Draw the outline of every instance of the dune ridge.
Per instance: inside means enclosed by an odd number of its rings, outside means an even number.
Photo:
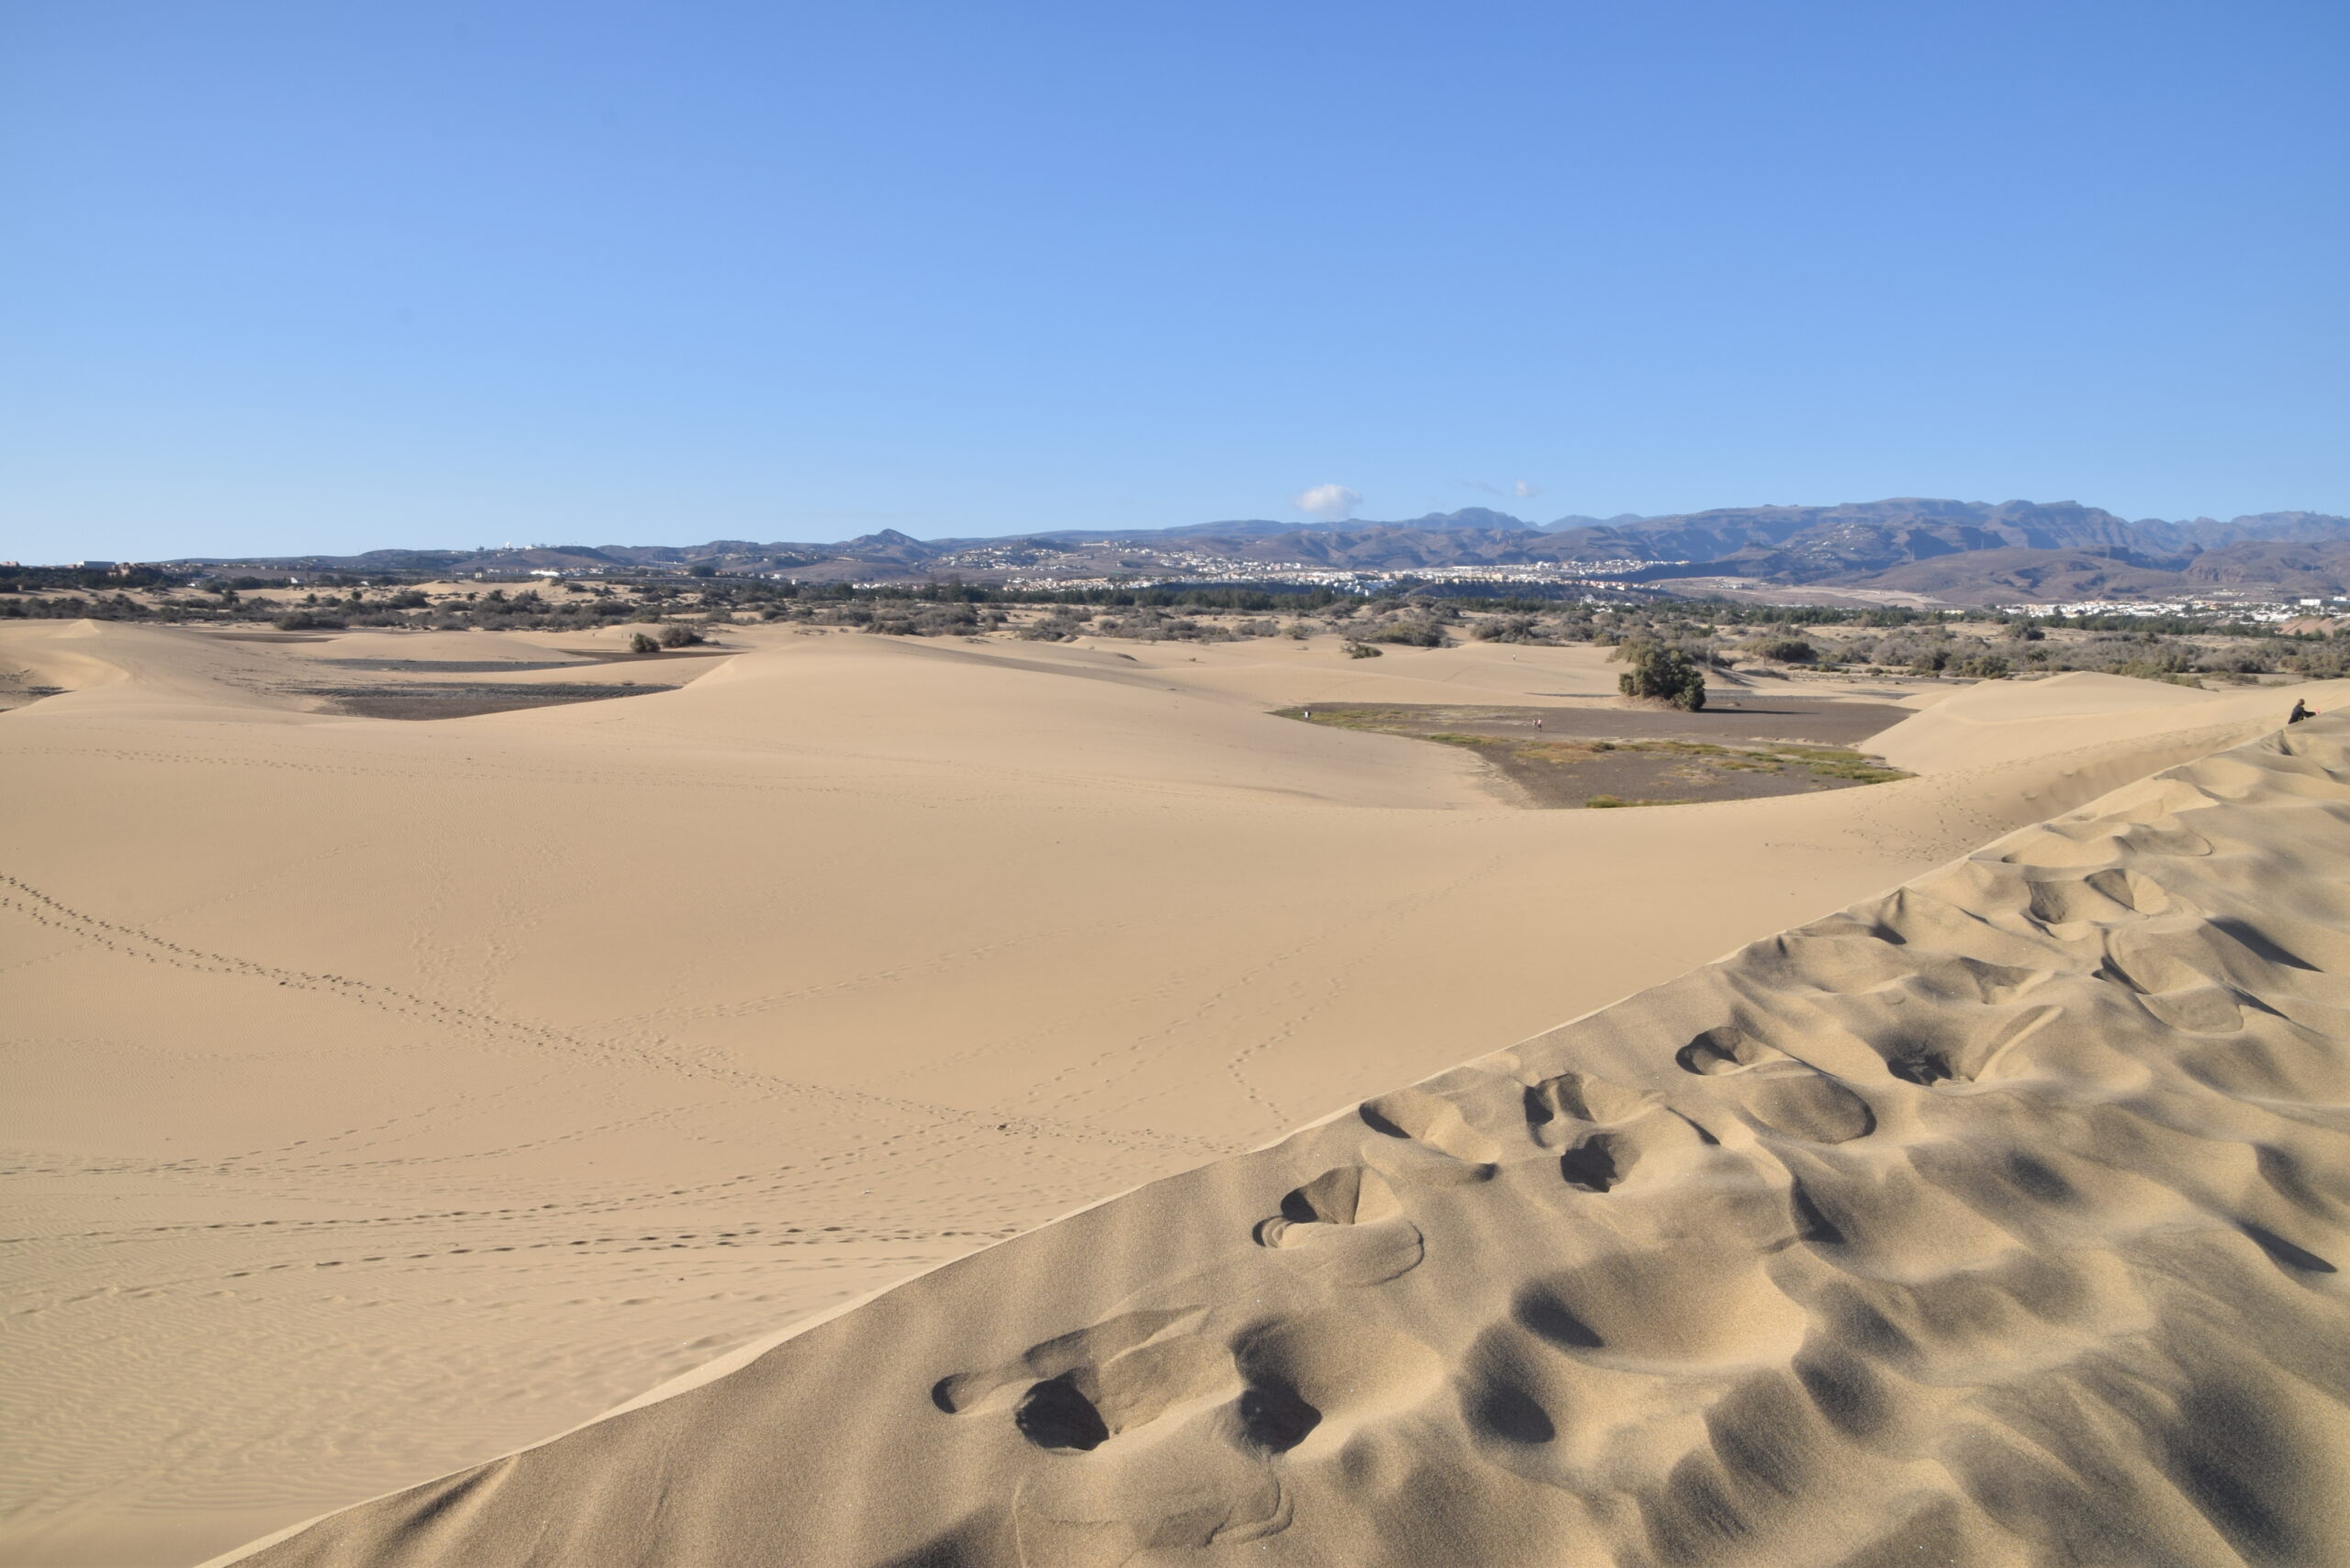
[[[2350,722],[2328,717],[2168,770],[1980,849],[1942,870],[1502,1051],[947,1265],[702,1380],[532,1449],[334,1515],[231,1559],[264,1564],[792,1562],[926,1568],[1201,1562],[1786,1564],[2316,1562],[2350,1541],[2350,1313],[2338,1265],[2349,1243]]]

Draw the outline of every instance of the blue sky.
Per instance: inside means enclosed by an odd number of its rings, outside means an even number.
[[[688,4],[16,0],[0,9],[0,555],[33,560],[566,541],[831,540],[887,526],[924,536],[1305,515],[1294,498],[1330,485],[1368,518],[1490,504],[1532,518],[1915,495],[2087,500],[2132,516],[2350,509],[2349,246],[2350,7],[2321,3],[1509,4]]]

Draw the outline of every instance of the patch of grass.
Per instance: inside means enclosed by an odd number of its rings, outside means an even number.
[[[1889,782],[1911,776],[1851,749],[1819,747],[1783,746],[1766,754],[1806,767],[1817,775],[1863,783]]]
[[[1887,767],[1863,766],[1844,767],[1834,765],[1814,765],[1811,769],[1816,775],[1844,779],[1863,784],[1873,784],[1895,781],[1912,777],[1904,771]]]

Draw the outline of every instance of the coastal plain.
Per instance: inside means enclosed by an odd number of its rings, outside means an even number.
[[[1380,1562],[1578,1560],[1678,1562],[2052,1561],[2273,1561],[2340,1534],[2332,1372],[2288,1357],[2274,1378],[2188,1343],[2171,1276],[2230,1281],[2240,1297],[2204,1333],[2336,1336],[2341,997],[2318,865],[2338,865],[2344,770],[2330,719],[2277,744],[2277,691],[2208,692],[2094,674],[2021,683],[1789,683],[1779,695],[1896,706],[1907,717],[1857,745],[1914,777],[1856,788],[1636,811],[1528,811],[1466,750],[1274,716],[1315,702],[1607,711],[1616,676],[1601,649],[1475,645],[1349,660],[1336,638],[1190,646],[875,637],[745,626],[712,656],[617,663],[614,637],[366,633],[263,642],[183,629],[66,622],[0,627],[0,662],[31,700],[0,716],[0,971],[6,988],[7,1420],[0,1423],[0,1562],[184,1564],[391,1491],[262,1551],[259,1562],[758,1562],[788,1528],[806,1562]],[[420,722],[335,711],[353,689],[416,678],[612,695]],[[2167,1459],[2115,1460],[2129,1401],[2031,1406],[2031,1372],[2094,1363],[2159,1407]],[[2147,1510],[2143,1537],[2045,1538],[2068,1463],[2121,1469],[2099,1506]],[[2055,1460],[1953,1459],[1930,1444],[1998,1403]],[[1953,1369],[1991,1354],[1934,1281],[2027,1329],[1991,1373]],[[1889,1076],[1873,1013],[1913,999],[1917,1071]],[[2295,1501],[2232,1468],[2216,1431],[2291,1474]],[[1706,1519],[1736,1516],[1758,1533],[1731,1559]],[[1479,1535],[1458,1509],[1492,1505],[1523,1535]],[[1911,1349],[1870,1362],[1871,1312]],[[1774,1416],[1813,1372],[1838,1391]],[[2194,1038],[2132,1046],[2151,1017]],[[1791,1441],[1785,1470],[1736,1459]],[[671,1395],[593,1419],[676,1377]]]

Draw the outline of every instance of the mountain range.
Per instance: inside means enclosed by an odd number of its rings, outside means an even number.
[[[192,560],[181,564],[344,571],[500,571],[648,566],[794,573],[816,579],[909,580],[955,570],[976,582],[1014,575],[1169,574],[1204,558],[1264,566],[1401,573],[1447,566],[1590,564],[1663,586],[1678,578],[1735,577],[1790,588],[1865,588],[1915,593],[1962,604],[2022,599],[2167,598],[2222,592],[2309,595],[2340,593],[2350,579],[2350,518],[2300,510],[2188,521],[2132,520],[2079,502],[1986,502],[1904,498],[1830,506],[1757,506],[1662,516],[1564,517],[1541,524],[1482,507],[1390,521],[1351,519],[1318,524],[1241,519],[1154,530],[1056,530],[1007,537],[922,540],[890,529],[833,543],[718,540],[696,546],[567,545],[477,551],[386,550],[353,555]]]

